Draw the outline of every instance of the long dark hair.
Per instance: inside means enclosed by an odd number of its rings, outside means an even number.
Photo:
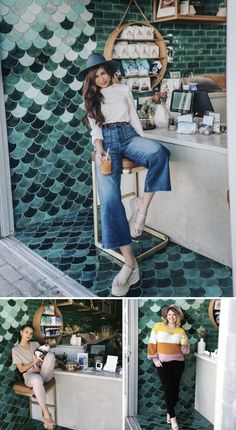
[[[22,331],[26,328],[31,328],[34,332],[34,328],[31,322],[30,322],[28,323],[27,323],[20,327],[19,331],[19,335],[18,336],[20,342],[21,340],[21,336],[22,338],[21,331]]]
[[[95,82],[97,70],[102,67],[112,80],[114,74],[107,65],[102,65],[88,71],[85,78],[83,88],[83,94],[85,102],[85,107],[87,114],[90,118],[94,119],[96,123],[100,126],[105,120],[105,119],[101,111],[101,103],[104,98],[100,91]]]

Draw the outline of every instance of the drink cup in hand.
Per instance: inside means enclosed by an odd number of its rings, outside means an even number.
[[[100,167],[100,173],[104,175],[108,175],[112,173],[112,161],[110,157],[108,156],[108,152],[106,156],[101,162]]]

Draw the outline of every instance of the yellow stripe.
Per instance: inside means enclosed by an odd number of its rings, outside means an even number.
[[[179,334],[183,334],[184,330],[180,327],[176,327],[175,329],[171,329],[167,327],[164,323],[159,323],[155,324],[155,325],[153,329],[156,333],[160,331],[163,331],[169,333]]]

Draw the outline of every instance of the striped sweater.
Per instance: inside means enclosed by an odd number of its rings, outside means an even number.
[[[152,330],[148,346],[148,359],[158,359],[163,362],[167,362],[175,360],[180,361],[184,361],[184,355],[190,352],[189,346],[185,331],[181,327],[177,327],[174,329],[169,328],[162,322],[155,324]],[[186,343],[185,345],[181,345],[181,343]]]

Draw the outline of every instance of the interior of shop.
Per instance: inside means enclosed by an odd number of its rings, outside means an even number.
[[[6,121],[9,147],[15,230],[16,238],[98,296],[109,296],[112,278],[120,269],[120,262],[115,258],[109,258],[94,245],[93,196],[90,154],[92,150],[90,135],[83,108],[81,85],[75,78],[90,52],[109,53],[114,43],[114,34],[127,8],[127,1],[109,2],[109,10],[105,0],[78,1],[75,7],[61,1],[58,7],[63,20],[56,19],[56,6],[37,5],[33,2],[27,6],[34,19],[31,23],[26,22],[21,28],[20,38],[18,28],[24,20],[25,7],[22,0],[22,7],[15,11],[13,4],[4,15],[2,57],[3,88],[6,106]],[[139,109],[145,98],[152,98],[154,88],[159,92],[164,81],[169,79],[180,80],[188,92],[192,84],[204,84],[215,112],[221,112],[221,134],[176,135],[176,131],[157,129],[145,130],[146,136],[161,140],[172,152],[171,164],[173,191],[169,197],[164,193],[155,199],[147,219],[148,225],[169,236],[169,242],[160,252],[150,256],[141,263],[142,280],[130,289],[129,296],[228,296],[232,294],[229,206],[227,199],[228,182],[226,137],[225,84],[226,58],[226,18],[222,9],[219,16],[219,0],[201,2],[190,16],[160,16],[157,3],[144,0],[140,6],[148,21],[161,36],[159,70],[151,75],[151,85],[147,89],[144,78],[142,91],[133,91]],[[143,252],[159,243],[158,237],[145,233],[133,243],[135,253]],[[133,3],[122,24],[126,28],[144,19],[139,9]],[[127,175],[124,181],[129,182],[132,175]],[[142,187],[143,173],[139,180]],[[10,17],[14,13],[14,24]]]
[[[55,354],[56,362],[53,376],[55,380],[53,389],[48,393],[46,397],[51,415],[55,421],[57,430],[82,429],[92,429],[97,426],[104,429],[115,428],[119,430],[122,425],[122,300],[68,300],[44,301],[35,299],[27,300],[11,300],[0,300],[1,332],[1,394],[0,407],[2,412],[3,422],[7,423],[9,430],[24,429],[36,430],[42,428],[42,413],[35,397],[26,397],[24,389],[19,392],[18,384],[22,385],[22,378],[12,361],[12,349],[18,341],[20,327],[31,322],[34,328],[33,341],[38,341],[41,346],[50,345],[50,351]],[[114,424],[114,413],[117,417]]]

